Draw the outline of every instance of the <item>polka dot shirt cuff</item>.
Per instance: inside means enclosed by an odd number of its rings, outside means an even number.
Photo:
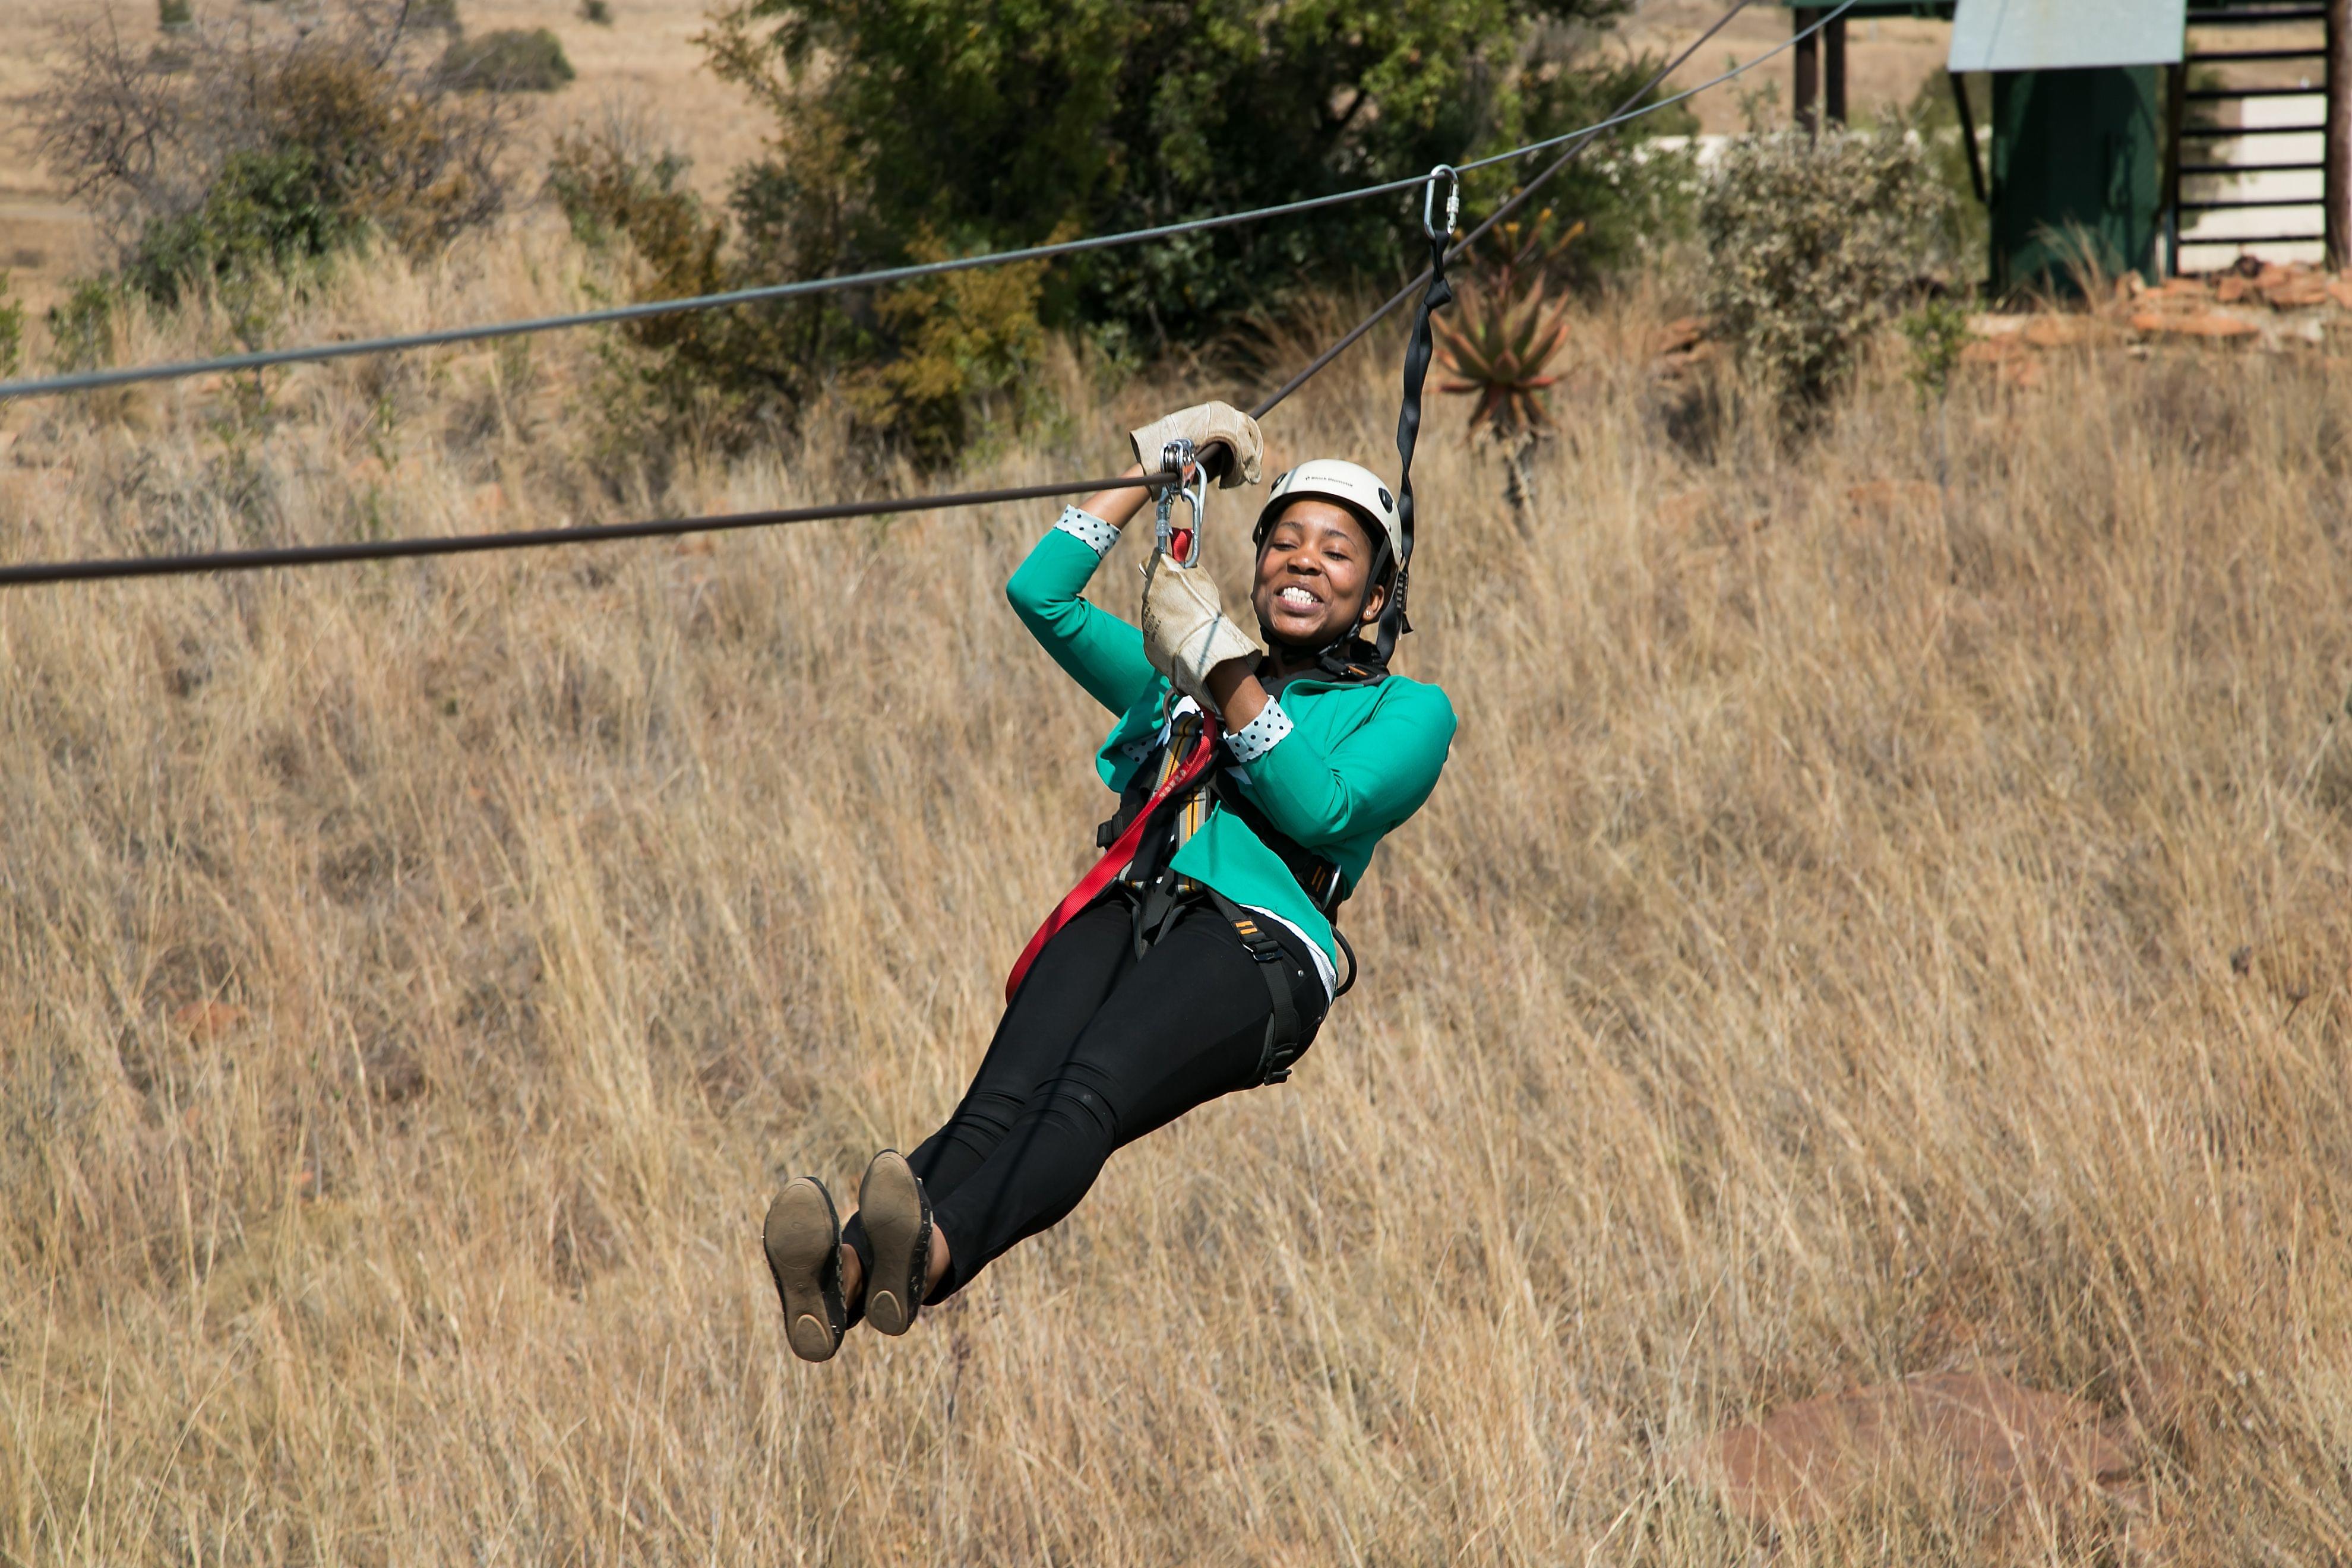
[[[1119,538],[1119,530],[1076,506],[1067,506],[1055,526],[1057,531],[1070,534],[1093,550],[1098,558],[1105,554]]]
[[[1237,762],[1246,765],[1254,763],[1268,752],[1294,729],[1293,722],[1278,703],[1270,699],[1257,716],[1246,725],[1226,736],[1226,743]]]

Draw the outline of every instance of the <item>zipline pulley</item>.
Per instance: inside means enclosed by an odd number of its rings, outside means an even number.
[[[1433,242],[1449,238],[1458,226],[1461,203],[1461,184],[1459,172],[1452,165],[1441,163],[1433,168],[1425,183],[1423,221],[1425,237]],[[1434,203],[1441,176],[1447,182],[1445,224],[1442,230],[1433,226]]]
[[[1160,488],[1157,494],[1156,530],[1156,552],[1185,568],[1196,567],[1201,554],[1201,531],[1208,487],[1208,472],[1191,440],[1179,437],[1164,445],[1160,460],[1160,469],[1179,475],[1178,481]],[[1172,505],[1181,494],[1190,509],[1190,526],[1180,530],[1173,526]]]

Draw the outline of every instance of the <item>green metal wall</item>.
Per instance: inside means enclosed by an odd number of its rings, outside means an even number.
[[[1991,206],[1992,280],[1997,296],[2034,289],[2075,293],[2070,268],[2088,251],[2108,277],[2134,269],[2152,278],[2162,198],[2159,71],[2155,66],[1998,73],[1993,79]]]

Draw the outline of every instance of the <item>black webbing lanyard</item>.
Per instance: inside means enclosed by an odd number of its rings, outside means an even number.
[[[1408,578],[1415,535],[1415,506],[1411,470],[1421,420],[1423,386],[1433,354],[1432,312],[1454,300],[1445,272],[1447,245],[1459,211],[1459,176],[1450,165],[1440,164],[1432,172],[1424,194],[1423,226],[1431,255],[1429,284],[1415,311],[1403,368],[1402,395],[1395,443],[1402,461],[1397,495],[1400,546],[1391,592],[1379,621],[1376,647],[1383,664],[1391,656],[1397,637],[1412,630],[1407,616]],[[1441,176],[1449,182],[1445,225],[1441,229],[1433,220],[1437,183]]]

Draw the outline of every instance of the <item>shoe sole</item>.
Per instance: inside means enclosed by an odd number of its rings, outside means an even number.
[[[866,1312],[868,1322],[884,1335],[903,1335],[910,1329],[919,1309],[919,1300],[911,1299],[908,1287],[927,1273],[929,1227],[920,1184],[906,1160],[893,1150],[877,1154],[860,1184],[859,1207],[873,1256],[873,1272],[866,1286]]]
[[[813,1179],[801,1177],[790,1182],[772,1202],[763,1224],[763,1250],[781,1300],[790,1347],[801,1360],[823,1363],[832,1358],[839,1345],[824,1283],[829,1263],[837,1262],[838,1231],[835,1213],[828,1194]]]

